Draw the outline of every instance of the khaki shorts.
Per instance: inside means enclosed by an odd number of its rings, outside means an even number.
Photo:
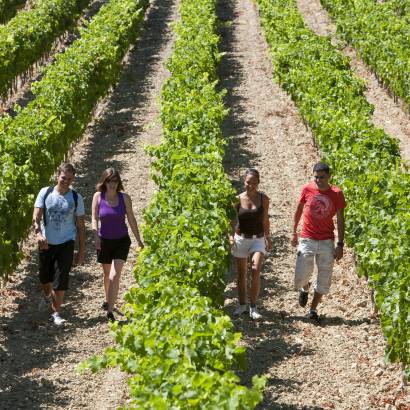
[[[317,279],[315,289],[318,293],[323,294],[329,293],[331,283],[335,252],[334,244],[334,240],[317,240],[306,238],[300,238],[297,254],[294,283],[295,285],[295,289],[299,289],[307,285],[314,270],[314,261],[316,260],[318,271]]]
[[[248,258],[249,255],[256,252],[260,252],[266,255],[266,250],[265,239],[264,237],[258,238],[244,238],[239,235],[235,234],[234,239],[234,244],[232,248],[231,252],[234,257],[241,258]]]

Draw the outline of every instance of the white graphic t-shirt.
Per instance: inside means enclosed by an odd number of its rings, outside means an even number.
[[[67,191],[64,195],[59,194],[55,189],[46,197],[46,210],[45,212],[46,224],[42,223],[42,232],[49,244],[56,245],[61,244],[70,240],[75,240],[76,236],[76,231],[75,216],[85,216],[83,197],[78,193],[78,202],[76,212],[75,209],[75,204],[73,195],[71,190]],[[41,189],[38,195],[34,206],[38,208],[44,208],[44,198],[49,187],[46,187]]]

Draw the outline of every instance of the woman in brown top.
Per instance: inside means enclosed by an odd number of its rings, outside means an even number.
[[[259,319],[261,316],[258,311],[256,305],[260,289],[260,273],[264,256],[271,246],[270,229],[268,214],[269,204],[269,198],[263,193],[258,191],[258,186],[260,181],[259,172],[255,169],[248,169],[245,174],[245,182],[244,180],[245,191],[238,196],[238,202],[235,206],[237,213],[237,218],[232,221],[233,233],[229,236],[232,254],[235,258],[238,276],[238,284],[239,304],[234,313],[235,317],[247,312],[246,296],[247,282],[247,265],[248,257],[252,254],[252,281],[250,293],[250,303],[249,316],[253,319]]]

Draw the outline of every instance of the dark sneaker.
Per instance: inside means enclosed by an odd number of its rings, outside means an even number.
[[[108,302],[104,302],[101,306],[102,309],[106,311],[108,310]]]
[[[116,320],[112,312],[108,312],[106,318],[107,316],[107,320],[110,322],[114,322]]]
[[[317,312],[318,311],[310,309],[312,310],[309,310],[308,315],[307,313],[307,318],[313,321],[319,321],[319,317]]]
[[[308,292],[302,289],[300,290],[299,291],[299,296],[298,298],[299,304],[301,307],[305,307],[307,305],[308,299]]]

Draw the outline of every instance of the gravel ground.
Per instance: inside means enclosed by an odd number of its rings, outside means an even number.
[[[304,319],[305,311],[297,306],[297,293],[291,289],[295,252],[288,244],[294,208],[302,185],[309,180],[312,166],[318,158],[312,139],[290,99],[272,80],[272,67],[268,57],[268,48],[261,32],[256,5],[249,0],[219,0],[219,15],[224,23],[221,29],[224,55],[220,70],[222,87],[227,89],[226,102],[230,113],[223,126],[228,142],[225,167],[235,186],[240,190],[243,171],[250,166],[257,166],[262,176],[261,188],[271,199],[270,215],[274,245],[264,265],[260,303],[263,320],[254,323],[245,316],[234,320],[236,329],[243,332],[242,344],[247,347],[248,369],[239,373],[244,384],[249,384],[254,374],[267,374],[268,382],[261,409],[409,409],[408,390],[401,389],[401,372],[398,365],[386,365],[383,361],[384,340],[378,322],[369,320],[370,300],[366,284],[356,276],[352,254],[348,249],[345,257],[335,268],[332,292],[320,307],[321,321],[317,326]],[[37,259],[33,244],[29,239],[25,248],[26,258],[7,286],[0,290],[0,409],[112,409],[127,401],[126,377],[117,370],[79,376],[75,369],[79,362],[113,344],[101,306],[103,300],[102,275],[95,261],[89,216],[87,222],[87,264],[73,271],[72,288],[65,299],[64,314],[70,323],[59,330],[46,323],[46,313],[36,312],[40,296],[36,273]],[[169,23],[177,18],[176,3],[165,0],[155,0],[148,14],[146,27],[135,49],[129,53],[122,78],[111,96],[99,106],[94,124],[90,126],[83,141],[76,146],[72,158],[78,170],[76,189],[85,196],[88,211],[95,183],[104,167],[115,166],[120,170],[127,190],[131,195],[138,221],[155,188],[148,176],[149,160],[141,147],[147,143],[158,143],[162,131],[157,116],[160,87],[168,74],[162,65],[173,47]],[[235,276],[230,272],[226,292],[226,313],[231,314],[236,303]],[[132,269],[135,259],[134,254],[125,266],[120,293],[124,293],[133,281]],[[320,21],[321,15],[313,14]]]

